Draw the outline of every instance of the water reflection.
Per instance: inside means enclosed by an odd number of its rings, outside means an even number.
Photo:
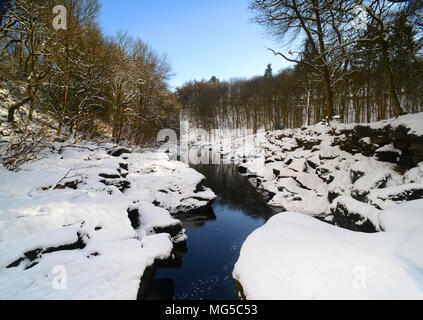
[[[182,222],[188,236],[187,248],[176,249],[174,253],[174,259],[164,262],[154,270],[154,278],[142,298],[155,300],[160,299],[193,300],[210,299],[214,300],[225,299],[231,300],[236,299],[235,282],[232,276],[233,267],[239,256],[240,249],[246,238],[251,232],[264,224],[274,213],[246,177],[239,175],[236,165],[199,165],[192,167],[202,173],[207,179],[205,185],[213,190],[218,196],[212,205],[212,212],[194,217],[183,217]]]
[[[262,196],[259,194],[254,186],[254,179],[248,179],[248,177],[240,175],[236,165],[231,164],[229,165],[200,165],[192,167],[207,177],[206,184],[209,187],[219,196],[215,203],[215,206],[223,205],[230,209],[237,210],[242,210],[244,214],[246,214],[254,218],[268,219],[275,213],[267,205]]]
[[[210,208],[210,212],[206,215],[201,214],[199,215],[193,215],[181,218],[182,226],[185,229],[201,228],[202,227],[209,221],[213,221],[217,219],[214,213],[213,208]]]
[[[148,295],[147,300],[172,300],[174,296],[175,292],[175,285],[173,279],[155,279],[152,283],[150,287]]]

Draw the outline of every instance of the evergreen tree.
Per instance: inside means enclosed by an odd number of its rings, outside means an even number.
[[[268,64],[264,74],[264,78],[269,80],[273,78],[273,73],[271,64]]]
[[[209,81],[209,82],[213,84],[217,84],[219,81],[216,76],[213,75]]]

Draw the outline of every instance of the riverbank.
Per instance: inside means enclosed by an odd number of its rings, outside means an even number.
[[[421,284],[423,279],[423,256],[421,248],[423,241],[423,199],[394,206],[381,212],[379,216],[385,231],[377,233],[354,232],[325,223],[304,214],[290,212],[278,214],[269,220],[266,225],[251,234],[242,247],[240,258],[236,264],[233,275],[243,286],[237,289],[249,300],[291,300],[295,299],[306,300],[333,300],[414,299],[419,300],[423,299],[423,292]]]
[[[240,173],[254,178],[257,189],[269,196],[269,205],[280,207],[283,213],[274,217],[264,226],[251,234],[244,244],[234,271],[234,277],[242,286],[246,299],[421,299],[423,295],[421,284],[423,280],[423,257],[421,247],[423,232],[421,225],[423,189],[423,114],[419,113],[370,124],[319,124],[315,126],[266,133],[240,140],[222,142],[219,147],[223,149],[247,143],[241,154],[236,146],[228,155],[240,163]],[[245,150],[253,151],[245,157]]]
[[[170,161],[164,153],[133,152],[126,148],[115,148],[110,145],[99,145],[89,142],[80,144],[55,143],[40,153],[40,160],[25,164],[15,173],[0,167],[0,177],[3,182],[0,187],[0,299],[136,299],[144,270],[156,261],[170,259],[173,248],[186,241],[186,234],[178,217],[179,213],[195,210],[208,205],[216,196],[210,189],[201,186],[205,177],[181,162]]]
[[[423,164],[423,112],[370,124],[319,124],[314,126],[270,132],[265,132],[239,139],[229,139],[206,144],[205,147],[220,152],[224,158],[238,164],[240,173],[249,177],[258,191],[267,196],[269,206],[280,207],[282,211],[292,211],[304,213],[346,228],[358,231],[375,232],[381,230],[376,217],[378,211],[399,203],[423,198],[422,172]]]

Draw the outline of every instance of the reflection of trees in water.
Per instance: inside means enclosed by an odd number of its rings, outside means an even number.
[[[192,167],[206,177],[205,185],[213,190],[218,196],[212,207],[202,210],[196,214],[178,216],[185,229],[199,228],[204,226],[209,221],[217,220],[213,210],[217,213],[223,211],[238,210],[249,216],[256,218],[268,219],[275,213],[266,204],[266,202],[250,183],[248,178],[239,174],[237,166],[233,164],[222,165],[198,165]],[[233,254],[228,254],[222,269],[217,270],[217,274],[212,274],[208,277],[200,279],[194,279],[191,285],[191,289],[175,290],[175,282],[170,275],[165,275],[161,278],[157,277],[156,272],[161,269],[178,269],[182,268],[184,256],[187,252],[187,247],[174,248],[171,258],[163,261],[156,261],[153,267],[148,268],[142,280],[138,298],[144,300],[196,299],[201,296],[209,296],[216,287],[233,283],[233,279],[230,274],[238,257],[238,253],[243,243],[244,237],[234,238],[229,250]]]
[[[194,169],[203,174],[206,178],[205,185],[213,190],[219,197],[214,204],[216,205],[224,205],[233,210],[242,210],[247,214],[254,217],[262,217],[269,218],[273,212],[267,205],[260,193],[252,186],[247,177],[243,176],[238,173],[238,167],[234,164],[230,164],[226,165],[200,165],[194,166]]]
[[[191,215],[192,216],[182,217],[183,218],[178,217],[181,221],[184,229],[190,229],[203,227],[206,223],[208,221],[212,221],[216,220],[216,217],[213,212],[212,208],[210,208],[210,210],[209,214]]]

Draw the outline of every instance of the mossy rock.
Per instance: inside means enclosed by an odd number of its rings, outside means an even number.
[[[241,286],[240,282],[236,281],[235,283],[237,296],[237,299],[243,301],[247,300],[247,299],[244,292],[242,285]]]

